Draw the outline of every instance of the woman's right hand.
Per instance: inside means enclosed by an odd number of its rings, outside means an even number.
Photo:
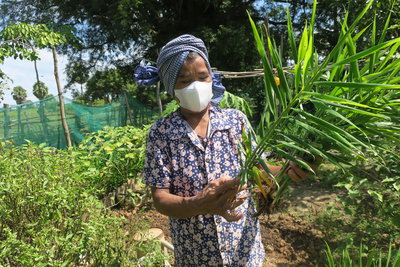
[[[223,217],[229,222],[238,220],[245,215],[241,212],[239,213],[235,211],[236,208],[242,204],[243,204],[247,197],[247,196],[237,198],[236,196],[238,192],[246,189],[246,186],[240,187],[240,179],[238,178],[233,179],[226,177],[222,177],[218,179],[210,182],[199,194],[195,196],[198,206],[199,210],[204,214],[208,214],[219,215]]]

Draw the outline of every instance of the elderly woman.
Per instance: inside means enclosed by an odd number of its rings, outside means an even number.
[[[240,111],[232,109],[220,109],[218,105],[225,89],[218,80],[218,75],[212,73],[206,48],[203,41],[191,35],[182,35],[166,44],[160,52],[157,62],[157,67],[138,67],[135,72],[135,78],[140,85],[149,85],[161,79],[167,91],[179,104],[180,108],[168,116],[157,121],[152,127],[148,135],[146,159],[143,182],[151,187],[155,207],[161,213],[170,217],[170,224],[175,253],[175,266],[261,266],[264,260],[264,253],[258,220],[251,216],[255,211],[253,199],[249,196],[245,187],[240,188],[240,181],[236,178],[241,168],[239,163],[238,144],[241,139],[241,132],[243,127],[247,128],[245,115]],[[294,178],[303,178],[304,172],[300,171],[291,173]],[[272,173],[277,173],[281,167],[271,166]]]

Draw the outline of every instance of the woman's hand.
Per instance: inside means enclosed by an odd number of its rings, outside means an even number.
[[[302,168],[292,161],[291,162],[290,160],[288,170],[287,168],[286,173],[293,181],[297,182],[300,182],[306,179],[314,174]],[[311,168],[314,172],[315,173],[317,172],[318,168],[321,163],[321,161],[317,162],[319,163],[312,163],[306,162]]]
[[[240,179],[238,178],[233,179],[225,177],[218,178],[220,179],[212,181],[195,197],[197,201],[199,210],[205,214],[210,214],[219,215],[223,217],[228,221],[236,221],[240,219],[244,214],[235,212],[234,209],[243,204],[247,197],[247,196],[236,198],[237,193],[241,191],[246,189],[246,186],[240,187]]]

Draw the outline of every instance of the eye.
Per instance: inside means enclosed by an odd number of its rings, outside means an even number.
[[[186,84],[190,83],[190,80],[182,80],[178,79],[177,83],[180,84]]]
[[[199,78],[201,79],[199,80],[203,81],[207,80],[211,77],[209,76],[204,76]]]

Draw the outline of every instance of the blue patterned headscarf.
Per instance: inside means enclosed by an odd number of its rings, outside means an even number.
[[[212,73],[210,64],[208,58],[208,53],[203,41],[200,39],[188,34],[184,34],[174,39],[167,43],[161,50],[157,60],[157,68],[150,66],[138,66],[135,70],[134,77],[136,82],[141,86],[148,86],[154,84],[160,80],[162,81],[166,90],[169,95],[174,96],[174,91],[177,77],[185,61],[188,54],[192,51],[198,53],[204,60],[209,71],[212,75],[213,87],[213,97],[211,101],[216,104],[219,104],[223,97],[225,89],[221,82],[221,78],[220,74]]]

